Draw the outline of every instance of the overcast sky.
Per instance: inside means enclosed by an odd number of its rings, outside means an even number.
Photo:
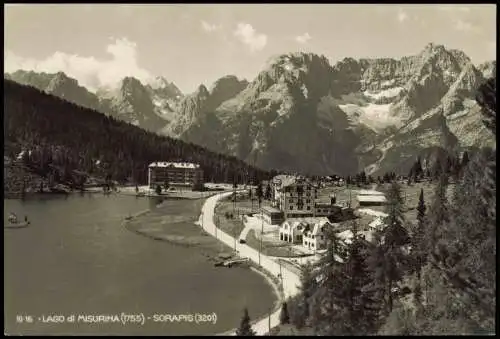
[[[5,5],[4,49],[5,70],[28,69],[50,72],[64,71],[87,87],[112,84],[129,74],[145,81],[150,77],[160,75],[173,82],[185,93],[192,92],[202,82],[208,87],[217,79],[229,73],[252,81],[271,57],[287,52],[304,51],[323,54],[333,63],[345,57],[399,57],[418,53],[430,42],[462,50],[476,63],[496,59],[496,5],[377,5],[303,4],[283,5],[279,4],[229,5],[216,4],[100,5],[67,4],[59,5],[11,5]]]

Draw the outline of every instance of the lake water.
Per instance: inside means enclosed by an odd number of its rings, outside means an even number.
[[[150,335],[173,334],[213,334],[223,332],[238,326],[243,307],[247,306],[253,320],[266,315],[276,299],[271,288],[261,276],[245,268],[216,268],[195,248],[184,248],[138,235],[125,229],[123,225],[124,217],[155,206],[158,202],[150,199],[125,196],[105,196],[101,194],[75,195],[65,197],[47,196],[23,200],[4,200],[4,224],[10,212],[15,212],[22,220],[26,214],[32,223],[29,227],[21,229],[4,229],[4,305],[5,323],[4,334],[123,334]],[[145,324],[87,323],[82,320],[71,323],[66,318],[71,315],[119,315],[123,312],[127,314],[144,314]],[[192,227],[193,220],[197,219],[202,201],[173,200],[165,202],[161,212],[185,217],[186,227]],[[174,314],[192,315],[197,314],[217,314],[216,324],[197,324],[189,321],[173,322],[158,322],[146,318],[161,314],[168,315],[172,321]],[[63,315],[66,319],[60,323],[44,323],[50,315]],[[24,316],[23,322],[18,322],[16,316]],[[33,319],[32,323],[24,322],[30,315]]]

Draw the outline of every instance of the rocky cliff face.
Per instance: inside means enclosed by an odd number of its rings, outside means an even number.
[[[270,62],[266,69],[259,74],[255,80],[233,98],[222,103],[213,111],[205,115],[186,131],[181,137],[192,142],[201,142],[211,149],[230,153],[264,168],[278,168],[309,173],[317,171],[329,172],[337,170],[343,171],[358,165],[353,151],[358,142],[358,137],[348,126],[346,115],[332,103],[329,96],[331,84],[331,68],[326,58],[311,54],[294,53],[282,56]],[[340,158],[343,165],[330,166],[334,163],[341,164]]]
[[[496,61],[490,61],[483,63],[478,66],[478,70],[482,73],[483,77],[487,78],[491,78],[496,76]]]
[[[163,130],[163,133],[170,136],[181,137],[185,135],[189,135],[195,138],[199,139],[201,135],[195,135],[202,131],[195,132],[198,126],[204,126],[208,133],[217,131],[209,131],[214,127],[209,123],[210,117],[216,109],[224,102],[234,97],[244,89],[249,83],[245,80],[239,80],[236,76],[229,75],[219,79],[213,84],[209,91],[204,85],[200,85],[197,90],[193,93],[184,97],[177,106],[176,112],[172,119],[172,123],[168,124]]]
[[[491,63],[478,70],[463,52],[447,49],[442,45],[428,44],[419,54],[398,59],[344,59],[332,67],[325,58],[312,54],[294,53],[277,57],[243,90],[233,98],[222,103],[212,112],[195,121],[180,137],[185,140],[206,145],[215,150],[232,154],[263,167],[319,173],[352,173],[363,168],[373,174],[398,168],[403,172],[418,154],[439,145],[458,150],[473,146],[495,146],[494,137],[481,126],[479,110],[474,100],[476,89],[485,78],[483,73],[492,70]],[[474,126],[475,130],[466,129],[467,125]]]
[[[122,80],[119,88],[114,93],[110,102],[110,108],[116,114],[117,118],[151,131],[157,131],[159,127],[165,125],[166,121],[156,113],[155,107],[149,91],[140,81],[132,77],[127,77]]]

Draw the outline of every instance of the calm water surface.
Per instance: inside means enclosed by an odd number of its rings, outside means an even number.
[[[184,248],[138,235],[128,231],[122,225],[124,217],[155,206],[158,202],[150,199],[125,196],[106,196],[99,194],[41,197],[24,200],[4,200],[4,223],[11,211],[23,219],[26,214],[33,225],[23,229],[4,229],[4,294],[5,334],[137,334],[141,335],[168,334],[210,334],[223,332],[237,326],[241,318],[242,308],[247,306],[253,319],[267,314],[275,299],[271,288],[260,275],[243,268],[216,268],[195,248]],[[145,324],[83,323],[44,323],[41,317],[52,315],[114,315],[122,312],[133,314],[143,313],[147,317],[156,314],[176,314],[217,313],[217,324],[174,323],[146,320]],[[185,226],[189,228],[198,216],[201,201],[172,200],[165,203],[166,207],[161,212],[190,217]],[[33,316],[32,324],[16,322],[17,315]]]

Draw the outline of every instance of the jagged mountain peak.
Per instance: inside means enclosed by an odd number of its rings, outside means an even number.
[[[48,86],[47,90],[50,91],[54,90],[56,87],[61,86],[66,86],[70,85],[79,87],[78,81],[76,79],[68,77],[64,72],[58,72],[54,74],[54,75]]]
[[[487,61],[477,66],[477,69],[482,73],[484,78],[488,78],[495,77],[496,75],[496,61],[494,60],[490,61]]]
[[[209,92],[207,88],[204,84],[200,84],[197,88],[196,90],[193,94],[194,96],[203,97],[208,97],[210,93]]]
[[[432,53],[441,53],[445,51],[447,51],[446,50],[445,46],[441,44],[437,44],[433,42],[430,42],[426,45],[425,46],[423,52]]]
[[[210,93],[212,93],[222,87],[231,86],[237,86],[248,85],[248,81],[245,79],[240,80],[237,76],[233,75],[227,75],[218,79],[214,82],[210,88]]]
[[[159,89],[167,87],[171,85],[165,77],[161,76],[157,76],[148,84],[154,89]]]
[[[153,93],[162,97],[174,99],[179,99],[184,95],[181,91],[173,82],[169,82],[164,76],[158,76],[149,82],[147,86]]]
[[[137,100],[141,97],[147,97],[149,96],[148,92],[146,88],[141,81],[134,77],[128,76],[123,78],[119,86],[117,98],[125,98],[133,100]]]
[[[284,67],[285,70],[292,70],[292,68],[301,68],[308,67],[312,64],[317,64],[321,65],[326,68],[330,68],[331,66],[327,58],[323,55],[319,55],[314,53],[306,52],[292,52],[290,53],[282,54],[278,56],[270,58],[267,63],[268,69],[272,69],[278,67]]]
[[[123,87],[128,87],[143,86],[141,82],[141,81],[134,77],[130,76],[125,76],[121,81],[120,87],[125,88]]]

